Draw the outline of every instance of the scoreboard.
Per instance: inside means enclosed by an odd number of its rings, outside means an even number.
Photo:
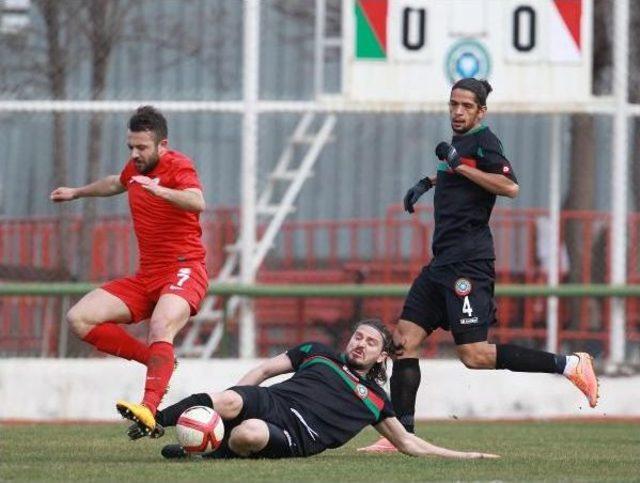
[[[352,101],[446,103],[451,84],[463,77],[487,78],[495,89],[489,100],[494,102],[547,104],[589,102],[592,98],[592,0],[345,0],[343,11],[343,97]]]

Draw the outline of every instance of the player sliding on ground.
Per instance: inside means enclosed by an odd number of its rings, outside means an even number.
[[[449,110],[453,135],[451,143],[441,142],[436,149],[436,156],[439,160],[436,177],[424,177],[404,197],[405,210],[413,214],[414,205],[423,194],[435,185],[434,206],[435,227],[432,244],[433,258],[414,281],[405,301],[402,313],[393,335],[396,351],[390,386],[392,403],[400,421],[409,432],[413,432],[416,396],[421,378],[418,356],[421,342],[438,327],[452,332],[459,359],[470,369],[507,369],[513,371],[563,374],[586,395],[591,408],[597,405],[598,384],[589,354],[559,355],[509,344],[491,344],[487,342],[489,325],[496,321],[496,309],[494,301],[495,257],[492,235],[488,223],[497,195],[515,198],[519,190],[516,177],[499,140],[482,121],[487,111],[486,100],[492,89],[488,82],[467,78],[455,83],[450,93]],[[361,450],[375,452],[396,451],[396,447],[383,437],[378,443]]]
[[[494,458],[498,455],[473,452],[461,452],[435,446],[406,431],[394,415],[390,402],[380,384],[386,381],[386,360],[393,350],[391,334],[379,320],[364,320],[358,324],[347,345],[344,353],[339,354],[330,348],[315,342],[305,343],[267,361],[247,373],[236,386],[222,392],[213,394],[194,394],[156,414],[158,425],[151,436],[158,437],[165,433],[161,426],[174,426],[183,412],[190,407],[199,405],[214,408],[225,422],[225,437],[221,446],[208,456],[212,458],[233,458],[242,457],[265,458],[300,457],[315,455],[327,449],[341,447],[369,424],[391,441],[404,453],[414,456],[437,456],[453,458]],[[188,455],[179,445],[173,444],[162,448],[162,455],[167,458],[182,458]],[[271,377],[294,372],[289,380],[266,387],[259,387],[260,383]],[[135,424],[128,430],[132,440],[146,435],[139,425]]]
[[[139,271],[133,276],[112,281],[89,293],[70,309],[66,317],[73,331],[82,339],[103,352],[147,365],[146,379],[142,404],[118,401],[117,409],[126,418],[140,422],[147,432],[156,428],[154,414],[165,393],[174,368],[173,338],[197,311],[207,289],[208,279],[204,263],[205,250],[202,244],[199,217],[205,206],[200,182],[191,160],[179,152],[168,149],[168,126],[163,115],[151,106],[139,107],[129,120],[127,139],[130,157],[120,175],[112,175],[80,188],[60,187],[51,192],[51,201],[62,202],[90,196],[113,196],[127,191],[140,257]],[[132,337],[119,325],[138,322],[149,319],[148,345]]]

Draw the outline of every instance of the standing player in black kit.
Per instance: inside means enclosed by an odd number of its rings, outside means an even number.
[[[518,372],[537,372],[563,374],[585,394],[591,407],[596,407],[598,396],[598,383],[589,354],[559,355],[509,344],[492,344],[487,341],[489,325],[495,321],[496,310],[494,305],[495,257],[492,235],[488,224],[497,195],[515,198],[519,191],[516,177],[499,140],[482,121],[486,114],[486,99],[492,89],[488,81],[467,78],[457,81],[452,88],[449,103],[450,120],[453,133],[451,144],[441,141],[434,152],[440,161],[436,177],[425,177],[408,191],[404,199],[405,210],[411,213],[419,197],[435,185],[434,206],[435,228],[432,242],[433,258],[414,281],[405,301],[402,313],[393,335],[396,351],[390,387],[392,403],[398,418],[410,433],[414,430],[415,399],[421,379],[418,356],[421,342],[438,327],[452,332],[459,358],[469,369],[506,369]],[[383,438],[363,451],[378,452],[395,451],[393,444]]]

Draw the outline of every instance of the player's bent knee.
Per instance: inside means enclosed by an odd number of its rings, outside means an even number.
[[[464,348],[463,346],[458,346],[458,356],[461,362],[469,369],[490,369],[495,367],[495,363],[492,360],[491,355],[485,351],[468,348]]]
[[[80,338],[84,338],[93,326],[84,315],[81,310],[74,306],[67,312],[66,316],[66,320],[69,326],[74,333]]]
[[[223,419],[232,419],[238,416],[243,407],[243,401],[241,396],[236,392],[231,390],[228,390],[212,395],[212,401],[215,409]]]
[[[467,353],[463,354],[460,354],[459,357],[460,360],[465,366],[466,367],[470,369],[477,369],[481,368],[480,366],[480,362],[476,355],[472,354],[468,354]]]
[[[232,430],[229,439],[229,445],[232,451],[243,456],[260,451],[266,446],[269,440],[269,431],[265,422],[258,419],[249,419],[244,421]]]

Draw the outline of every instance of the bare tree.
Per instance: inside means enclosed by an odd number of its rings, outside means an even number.
[[[232,79],[237,82],[233,77],[231,63],[227,62],[227,56],[230,51],[237,51],[237,46],[234,42],[232,33],[240,26],[232,22],[231,11],[237,8],[232,2],[222,1],[195,2],[191,0],[181,0],[184,8],[196,5],[197,11],[190,11],[191,24],[186,25],[179,18],[168,23],[162,11],[156,10],[149,12],[135,11],[130,16],[130,28],[123,32],[122,41],[134,44],[148,44],[163,53],[154,67],[154,73],[158,74],[162,71],[176,67],[189,58],[195,58],[207,68],[207,75],[215,81],[216,90],[221,93],[234,87]],[[158,25],[162,25],[163,29],[158,29]]]
[[[131,8],[131,2],[120,0],[93,0],[83,3],[79,13],[81,20],[80,24],[90,46],[91,83],[90,90],[92,100],[104,100],[107,83],[107,76],[109,64],[115,44],[120,40],[125,24],[125,19]],[[89,278],[92,256],[92,248],[93,232],[97,214],[96,198],[88,198],[84,200],[80,235],[79,266],[79,273],[82,279]],[[102,163],[104,114],[100,112],[92,112],[90,116],[88,133],[86,182],[90,183],[100,177],[100,167]]]
[[[279,37],[285,42],[296,46],[301,49],[305,49],[304,53],[309,56],[314,56],[313,44],[309,43],[308,40],[313,37],[315,26],[315,19],[316,13],[315,6],[315,2],[311,1],[287,0],[275,0],[273,7],[274,11],[285,17],[296,21],[299,25],[303,25],[305,28],[297,31],[296,33],[288,32],[278,32]],[[342,30],[342,8],[340,0],[327,0],[325,7],[325,30],[324,34],[328,36],[339,37]],[[338,49],[328,49],[326,52],[327,58],[324,60],[336,60],[339,53]]]
[[[313,1],[301,2],[298,0],[276,0],[273,6],[274,10],[285,16],[294,19],[298,22],[306,24],[309,28],[313,28],[315,24],[315,4]],[[327,34],[338,35],[342,27],[342,19],[341,4],[340,0],[329,0],[326,4],[326,14],[325,21]],[[300,40],[308,39],[308,33]]]
[[[69,20],[69,12],[62,3],[46,0],[37,0],[33,3],[40,11],[45,27],[46,49],[46,61],[42,69],[36,68],[35,71],[41,73],[48,82],[49,91],[53,99],[59,100],[67,98],[67,78],[69,67],[69,56],[65,31],[65,25]],[[53,135],[52,143],[53,166],[55,185],[64,186],[68,184],[69,165],[66,150],[66,143],[65,114],[58,112],[54,112],[52,122]],[[67,272],[71,261],[69,244],[62,242],[70,231],[70,210],[68,206],[64,205],[60,207],[57,230],[58,248],[58,263],[62,272]]]
[[[216,80],[216,88],[223,91],[230,87],[229,65],[221,57],[225,44],[232,42],[227,31],[235,26],[225,24],[230,14],[229,5],[223,2],[198,2],[183,0],[180,7],[196,9],[198,28],[184,22],[184,18],[167,16],[156,6],[161,3],[154,0],[139,1],[129,0],[33,0],[32,22],[24,35],[0,38],[0,49],[21,55],[0,55],[0,91],[21,98],[46,97],[56,100],[68,99],[71,82],[75,90],[85,90],[71,76],[88,65],[90,72],[88,91],[92,100],[105,100],[110,64],[116,48],[126,44],[147,44],[162,52],[150,75],[158,75],[192,58],[210,67],[210,76]],[[98,210],[96,200],[90,198],[82,201],[82,220],[78,250],[69,242],[72,206],[64,204],[58,206],[58,260],[61,268],[73,272],[76,278],[86,278],[89,274],[93,233]],[[63,186],[71,184],[67,149],[68,143],[66,128],[69,114],[55,111],[52,115],[52,130],[53,184]],[[88,130],[86,182],[100,178],[103,152],[104,113],[95,112],[90,114]],[[208,26],[215,26],[210,36],[204,39],[201,34]]]

